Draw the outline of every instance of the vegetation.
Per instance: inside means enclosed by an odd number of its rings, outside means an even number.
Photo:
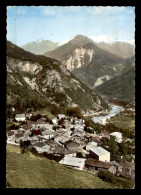
[[[67,108],[66,114],[71,117],[75,117],[82,118],[83,117],[81,113],[81,111],[79,107],[71,107]]]
[[[121,178],[114,175],[108,171],[106,170],[100,170],[97,175],[98,175],[98,177],[107,182],[109,182],[113,184],[117,184],[116,185],[123,188],[124,189],[133,189],[134,187],[134,181],[130,179],[125,178]]]
[[[135,133],[134,130],[124,129],[118,127],[111,123],[108,123],[103,126],[103,130],[105,130],[109,132],[109,133],[116,132],[121,132],[123,136],[123,137],[128,138],[134,138],[135,137]]]
[[[34,156],[36,155],[30,154],[32,153],[22,155],[20,151],[20,148],[16,146],[7,144],[7,162],[6,166],[7,172],[6,178],[10,188],[73,188],[77,189],[83,188],[83,189],[87,188],[91,189],[100,188],[108,188],[112,189],[116,188],[116,186],[112,184],[103,181],[94,174],[86,171],[81,171],[66,167],[58,163],[53,160],[50,160],[44,157]]]
[[[110,118],[110,123],[117,127],[121,129],[125,129],[131,131],[129,130],[134,131],[135,127],[135,121],[129,117],[119,114],[120,115],[117,115],[113,117]]]
[[[114,102],[123,106],[124,106],[130,102],[133,103],[135,102],[135,68],[132,66],[128,66],[122,74],[115,77],[105,82],[101,85],[97,86],[95,90],[101,94],[103,94],[107,96],[112,99],[112,98],[116,98],[118,100],[112,100],[112,102]],[[125,100],[125,104],[124,102]]]
[[[131,161],[132,159],[132,154],[133,156],[135,152],[133,147],[132,145],[125,142],[117,143],[114,139],[110,138],[112,139],[105,138],[107,137],[102,137],[101,142],[102,140],[102,144],[101,146],[110,152],[110,157],[111,161],[114,160],[119,161],[121,158],[122,155],[124,157],[122,158],[128,161]]]
[[[95,132],[96,130],[96,133],[100,133],[102,129],[100,124],[98,123],[96,123],[92,120],[85,117],[84,117],[86,128],[85,130],[87,131],[88,129],[88,127],[90,127],[94,129]]]

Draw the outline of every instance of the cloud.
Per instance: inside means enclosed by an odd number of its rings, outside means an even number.
[[[120,40],[115,40],[111,38],[110,37],[105,35],[100,35],[102,36],[89,36],[93,41],[97,43],[104,42],[110,44],[111,44],[117,41],[120,42],[125,42],[130,44],[135,45],[135,39],[127,40],[122,40],[118,39]]]
[[[127,8],[129,7],[120,6],[122,7],[114,6],[104,6],[106,7],[100,6],[91,6],[89,10],[88,8],[87,12],[90,14],[97,15],[104,15],[117,14],[124,13],[128,14],[132,14],[134,12],[134,8],[132,9],[131,7]]]

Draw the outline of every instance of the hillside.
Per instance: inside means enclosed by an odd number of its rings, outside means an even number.
[[[45,53],[46,56],[59,60],[64,64],[65,64],[67,69],[71,71],[75,76],[81,80],[91,88],[93,88],[98,85],[103,83],[104,82],[121,74],[123,70],[129,66],[134,63],[133,58],[123,59],[124,58],[118,56],[98,47],[97,44],[87,37],[82,35],[78,35],[71,40],[67,43],[52,51]]]
[[[7,182],[8,187],[13,188],[77,188],[88,189],[88,188],[92,189],[101,188],[105,189],[109,188],[112,189],[116,188],[116,186],[109,183],[107,183],[98,178],[95,174],[85,171],[81,171],[70,168],[68,168],[52,160],[50,160],[44,157],[37,157],[31,154],[20,154],[20,148],[17,146],[9,145],[8,143],[7,148],[7,162],[6,166],[7,174],[6,176]]]
[[[78,105],[83,112],[84,113],[89,113],[102,110],[109,108],[108,106],[99,95],[89,88],[65,68],[59,61],[39,55],[35,55],[20,48],[10,42],[7,42],[7,112],[11,112],[12,107],[16,107],[16,112],[24,112],[28,107],[32,111],[39,110],[45,108],[50,112],[54,114],[64,113],[68,106]]]
[[[121,74],[121,75],[114,78],[106,82],[101,85],[96,87],[95,90],[101,94],[107,95],[110,98],[114,98],[116,97],[118,99],[132,102],[133,104],[135,101],[135,71],[134,67],[131,67],[130,69]]]
[[[58,46],[57,47],[58,43],[53,42],[49,40],[41,40],[37,41],[39,40],[35,41],[29,43],[22,46],[20,47],[23,48],[25,50],[30,52],[34,54],[40,55],[45,53],[46,52],[56,49]]]
[[[112,44],[108,44],[103,42],[98,43],[96,44],[98,47],[107,51],[118,56],[126,59],[131,57],[135,55],[135,46],[128,43],[122,42],[116,42]]]

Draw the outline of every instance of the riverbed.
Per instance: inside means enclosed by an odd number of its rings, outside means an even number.
[[[105,124],[107,119],[109,119],[113,116],[117,115],[118,114],[125,109],[123,107],[111,104],[108,105],[112,108],[111,109],[110,112],[107,114],[103,116],[101,116],[93,117],[92,120],[96,123],[100,123]]]

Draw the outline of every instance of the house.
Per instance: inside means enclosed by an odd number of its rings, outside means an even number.
[[[64,116],[66,115],[61,114],[58,114],[58,116],[59,120],[66,117]]]
[[[109,164],[115,166],[116,167],[116,171],[121,172],[122,172],[123,168],[120,164],[115,161],[111,161],[110,163],[109,161]]]
[[[96,147],[97,147],[97,143],[95,142],[90,142],[86,145],[86,149],[88,152],[91,148]]]
[[[65,156],[59,163],[67,166],[81,170],[83,170],[85,166],[85,163],[86,159],[85,158],[81,158],[73,157]]]
[[[35,136],[36,135],[42,135],[42,132],[39,130],[33,130]]]
[[[109,135],[108,131],[104,130],[101,131],[101,136],[104,137],[110,138],[110,133]]]
[[[25,121],[26,119],[26,115],[24,114],[16,114],[15,116],[15,120],[18,121]]]
[[[78,148],[79,144],[78,143],[71,140],[69,140],[64,143],[65,147],[69,149]]]
[[[23,126],[24,131],[25,130],[28,130],[32,128],[32,125],[29,123]]]
[[[58,119],[57,118],[53,118],[52,121],[53,124],[56,125],[58,124]]]
[[[96,142],[98,146],[100,146],[102,142],[101,143],[101,138],[99,136],[95,135],[93,135],[91,139],[91,141]]]
[[[30,113],[26,113],[26,117],[31,118],[32,114]]]
[[[53,132],[55,131],[51,130],[46,130],[42,132],[42,134],[46,139],[50,139],[54,137],[54,133]]]
[[[113,174],[116,173],[116,168],[113,166],[109,164],[102,161],[97,160],[92,158],[88,158],[85,163],[86,168],[87,168],[92,171],[107,170],[113,173]]]
[[[90,148],[90,150],[89,151],[91,156],[100,161],[106,162],[110,162],[110,152],[109,152],[103,148],[99,146],[100,147],[96,147]]]
[[[36,149],[38,153],[48,152],[49,151],[51,147],[48,145],[44,143],[37,143],[33,145],[35,149]]]
[[[77,155],[75,154],[76,152],[71,149],[66,149],[68,148],[63,147],[60,145],[58,145],[53,152],[55,155],[64,156],[65,155],[72,154]]]
[[[121,143],[122,141],[122,133],[118,132],[114,132],[110,134],[110,138],[114,138],[116,142]]]
[[[133,179],[135,176],[135,164],[133,162],[129,162],[124,160],[120,160],[119,163],[122,167],[123,167],[122,172],[118,172],[117,174],[118,176],[121,175],[129,177]]]

